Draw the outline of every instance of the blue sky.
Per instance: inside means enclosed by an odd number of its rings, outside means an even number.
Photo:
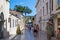
[[[17,0],[19,1],[15,0],[10,0],[10,8],[13,9],[15,5],[17,5],[28,6],[32,11],[32,13],[31,14],[27,14],[27,15],[34,16],[36,13],[35,5],[36,5],[37,0]]]

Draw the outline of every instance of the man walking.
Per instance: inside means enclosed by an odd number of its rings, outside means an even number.
[[[39,25],[36,25],[35,23],[34,28],[34,34],[35,40],[39,40]]]

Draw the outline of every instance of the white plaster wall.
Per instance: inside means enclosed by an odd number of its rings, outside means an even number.
[[[4,20],[8,20],[7,21],[7,27],[9,27],[8,21],[9,13],[9,2],[6,2],[6,0],[0,0],[0,13],[3,12],[4,16]],[[5,24],[6,21],[4,23],[4,27],[6,30],[6,24],[5,26],[6,22]]]
[[[11,35],[12,34],[16,34],[16,31],[18,26],[15,26],[16,21],[15,20],[19,20],[17,21],[18,23],[19,25],[20,23],[20,30],[22,30],[26,27],[24,27],[25,24],[23,22],[23,17],[24,16],[20,15],[20,19],[12,15],[10,15],[11,21],[11,29],[9,26],[9,34]],[[14,20],[14,27],[13,26],[13,18]]]
[[[20,25],[20,29],[23,31],[25,28],[24,18],[21,14],[21,19],[20,23],[21,21]]]
[[[16,20],[18,20],[17,23],[18,21],[19,22],[20,19],[19,19],[16,17],[12,15],[10,15],[11,21],[11,27],[9,27],[9,34],[11,35],[12,34],[16,34],[16,32],[18,25],[18,23],[17,24],[17,26],[16,26],[15,22],[16,24]],[[13,24],[13,18],[14,20],[14,27]]]

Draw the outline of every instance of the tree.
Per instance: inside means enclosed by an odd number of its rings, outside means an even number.
[[[31,21],[33,22],[34,21],[34,17],[31,17]]]
[[[27,7],[24,7],[24,8],[25,17],[27,12],[29,14],[33,11]]]
[[[33,11],[29,8],[24,6],[18,5],[16,5],[14,9],[15,10],[22,13],[25,13],[25,17],[27,12],[29,14]]]
[[[31,9],[25,6],[17,5],[16,5],[14,9],[15,10],[18,12],[21,12],[23,16],[25,16],[26,19],[26,15],[28,13],[29,14],[33,11]],[[26,21],[25,22],[26,24]],[[24,14],[25,14],[25,15],[24,15]]]
[[[24,7],[20,5],[16,5],[14,9],[15,10],[22,13],[24,12]]]

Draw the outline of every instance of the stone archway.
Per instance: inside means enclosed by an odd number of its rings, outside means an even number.
[[[3,34],[4,24],[4,15],[2,11],[0,14],[0,38],[3,38]]]

